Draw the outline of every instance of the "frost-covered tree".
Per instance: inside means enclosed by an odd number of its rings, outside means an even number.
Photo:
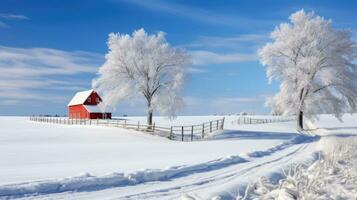
[[[144,29],[135,30],[132,35],[115,33],[111,33],[107,42],[109,50],[106,56],[106,62],[99,68],[99,78],[93,81],[93,87],[104,94],[107,104],[114,107],[120,100],[141,96],[145,98],[147,106],[147,121],[148,125],[152,125],[153,109],[157,109],[160,113],[171,116],[175,116],[177,111],[182,107],[183,101],[179,94],[185,79],[186,66],[189,64],[189,58],[183,50],[170,46],[165,39],[165,34],[162,32],[152,35],[147,34]]]
[[[303,130],[303,116],[314,119],[320,113],[329,113],[341,120],[341,113],[352,112],[356,111],[357,103],[357,68],[354,63],[356,59],[357,55],[356,43],[351,40],[351,32],[344,30],[339,30],[333,29],[331,20],[325,20],[323,17],[317,16],[312,12],[307,14],[303,9],[290,15],[290,23],[281,23],[271,34],[272,42],[267,44],[259,51],[260,61],[266,68],[268,77],[270,82],[275,79],[281,82],[280,91],[273,97],[267,100],[267,104],[271,106],[274,112],[289,115],[296,115],[298,128]]]

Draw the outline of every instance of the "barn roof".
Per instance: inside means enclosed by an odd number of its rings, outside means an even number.
[[[92,89],[90,90],[85,91],[77,92],[75,95],[72,99],[68,104],[68,106],[83,104],[86,100],[92,93],[94,90]]]
[[[102,109],[97,105],[83,105],[88,112],[91,113],[104,113],[104,110]]]

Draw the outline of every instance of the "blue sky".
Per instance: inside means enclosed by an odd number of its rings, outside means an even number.
[[[264,69],[259,63],[256,51],[269,40],[269,34],[279,23],[287,22],[290,14],[301,9],[312,11],[333,21],[334,27],[351,29],[356,39],[357,23],[357,1],[287,1],[283,0],[223,1],[171,1],[107,0],[69,1],[53,0],[49,1],[1,0],[0,5],[0,115],[59,114],[67,114],[66,106],[74,93],[91,87],[91,80],[97,76],[96,72],[104,61],[104,56],[107,51],[106,40],[110,32],[130,33],[142,27],[149,33],[166,32],[168,41],[171,45],[184,48],[193,55],[193,64],[189,74],[189,78],[183,93],[186,103],[186,107],[181,114],[186,115],[194,115],[224,113],[238,113],[242,111],[261,113],[268,113],[270,109],[263,106],[265,98],[274,94],[278,89],[278,83],[268,84]],[[144,103],[139,99],[119,103],[115,114],[141,115],[145,113]]]

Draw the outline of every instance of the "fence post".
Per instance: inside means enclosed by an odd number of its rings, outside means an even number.
[[[210,123],[210,134],[212,131],[212,120]]]
[[[219,120],[217,120],[216,124],[217,122],[216,126],[216,130],[218,130],[219,122]]]
[[[141,121],[138,121],[137,128],[139,131],[140,122]]]
[[[153,134],[155,131],[155,123],[154,121],[153,128]]]
[[[182,141],[184,141],[184,126],[181,127]]]
[[[191,131],[191,141],[193,141],[193,134],[194,126],[192,124]]]
[[[173,127],[171,125],[170,134],[170,139],[174,140],[173,139]]]
[[[202,125],[202,138],[204,138],[204,130],[205,126],[204,128],[204,122]]]
[[[225,117],[224,119],[223,117],[222,122],[221,128],[223,131],[224,127]]]

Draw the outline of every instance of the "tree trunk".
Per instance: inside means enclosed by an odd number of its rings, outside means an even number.
[[[304,126],[303,128],[303,111],[299,111],[297,117],[297,126],[298,130],[303,130]]]
[[[151,110],[149,110],[147,114],[147,123],[148,125],[152,125],[152,123],[153,111]]]
[[[153,114],[153,110],[151,106],[151,102],[149,101],[148,100],[147,107],[147,125],[151,126],[153,121],[152,122]]]

